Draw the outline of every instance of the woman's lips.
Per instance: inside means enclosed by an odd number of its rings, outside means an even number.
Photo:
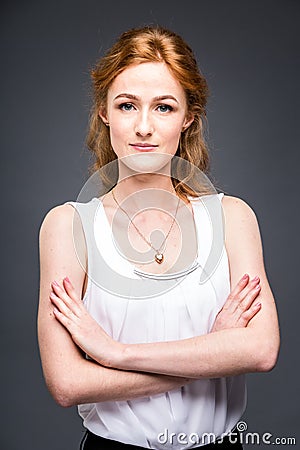
[[[153,151],[157,149],[158,145],[156,145],[149,143],[134,143],[129,145],[134,148],[137,151],[144,152],[148,152]]]

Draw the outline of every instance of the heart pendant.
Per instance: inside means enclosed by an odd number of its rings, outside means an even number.
[[[161,264],[163,261],[164,257],[162,253],[157,253],[155,256],[155,261],[159,264]]]

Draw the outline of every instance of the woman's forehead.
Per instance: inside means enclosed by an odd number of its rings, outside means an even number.
[[[114,98],[122,93],[127,93],[138,97],[142,96],[153,97],[157,97],[167,95],[172,95],[180,99],[185,97],[184,91],[181,85],[168,68],[166,64],[162,62],[148,62],[144,63],[132,65],[123,70],[114,80],[109,90],[112,97]]]

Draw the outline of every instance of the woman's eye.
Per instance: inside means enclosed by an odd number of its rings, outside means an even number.
[[[158,106],[158,110],[163,113],[170,112],[168,111],[173,111],[173,109],[170,105],[164,104]]]
[[[124,111],[131,111],[133,109],[133,105],[130,103],[124,103],[120,105],[119,104],[119,109],[123,110]]]

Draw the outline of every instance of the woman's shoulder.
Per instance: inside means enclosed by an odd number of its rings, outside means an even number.
[[[226,232],[227,236],[232,238],[233,241],[238,241],[238,236],[259,236],[259,226],[257,218],[255,213],[253,209],[244,199],[237,197],[228,195],[224,195],[222,199],[222,206],[225,220]]]
[[[42,237],[46,235],[52,234],[56,236],[66,237],[73,233],[74,229],[74,225],[76,225],[76,233],[80,229],[83,236],[83,221],[93,219],[100,201],[95,197],[86,202],[70,201],[57,205],[48,210],[42,220],[40,228],[40,236]]]
[[[219,192],[219,193],[204,195],[194,198],[189,196],[189,200],[193,202],[200,203],[207,200],[210,201],[211,197],[212,198],[218,197],[221,202],[224,212],[228,215],[237,217],[238,216],[255,216],[254,210],[252,208],[244,199],[234,196],[228,195],[223,192]]]
[[[51,221],[55,220],[62,221],[68,220],[74,213],[74,207],[71,205],[76,202],[67,202],[65,203],[59,204],[49,209],[45,214],[43,221]]]
[[[72,204],[74,202],[68,203],[67,202],[55,206],[48,210],[45,214],[42,220],[40,228],[40,234],[47,232],[56,232],[61,233],[69,230],[72,225],[75,210]]]
[[[62,223],[69,222],[73,217],[75,212],[80,212],[84,208],[88,209],[94,204],[92,203],[98,199],[94,197],[94,198],[87,202],[71,201],[67,201],[53,207],[47,211],[44,217],[43,222],[55,222]]]
[[[243,199],[239,197],[223,194],[222,197],[222,205],[225,213],[231,216],[235,216],[235,217],[239,216],[247,218],[248,217],[255,217],[255,213],[252,207]]]

